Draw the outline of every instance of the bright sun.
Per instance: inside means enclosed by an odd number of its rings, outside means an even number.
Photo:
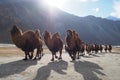
[[[46,4],[51,5],[49,6],[61,8],[64,2],[64,0],[44,0]]]

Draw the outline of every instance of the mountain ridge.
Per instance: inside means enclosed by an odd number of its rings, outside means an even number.
[[[35,30],[36,29],[40,29],[41,33],[45,30],[48,30],[53,33],[55,32],[59,32],[64,40],[65,40],[66,32],[66,30],[71,29],[72,29],[76,30],[79,34],[80,37],[84,42],[89,43],[107,44],[111,44],[116,45],[120,44],[120,34],[119,36],[120,28],[120,21],[108,20],[108,19],[92,16],[90,15],[85,17],[81,17],[75,16],[66,12],[59,10],[61,9],[54,8],[54,10],[46,5],[43,5],[42,2],[40,6],[37,2],[31,1],[33,0],[24,2],[24,0],[23,1],[17,0],[17,2],[13,2],[16,0],[4,0],[6,1],[2,3],[0,0],[0,3],[0,39],[0,43],[12,43],[10,36],[10,31],[13,25],[15,24],[19,26],[24,31],[28,30],[29,29]],[[36,1],[38,0],[34,0]]]

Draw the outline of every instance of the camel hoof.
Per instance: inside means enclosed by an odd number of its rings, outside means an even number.
[[[58,57],[59,56],[55,56],[56,60]]]
[[[84,56],[86,54],[82,54],[79,56]]]
[[[29,60],[26,58],[22,59],[25,60]]]
[[[51,61],[54,61],[54,58],[52,58]]]
[[[72,58],[72,61],[75,61],[75,58]]]
[[[32,60],[36,60],[36,56],[35,58]]]
[[[37,58],[40,60],[41,58],[42,57]]]
[[[44,56],[44,54],[41,55]]]
[[[31,59],[34,57],[32,56],[30,57],[28,58]]]
[[[61,56],[60,58],[59,56],[58,60],[62,60]]]
[[[77,59],[80,59],[78,56]]]

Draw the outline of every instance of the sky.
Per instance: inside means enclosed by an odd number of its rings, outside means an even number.
[[[56,7],[62,10],[71,14],[73,14],[81,17],[91,15],[95,15],[93,16],[105,18],[111,16],[115,17],[120,18],[120,0],[45,0],[45,3],[53,7]]]

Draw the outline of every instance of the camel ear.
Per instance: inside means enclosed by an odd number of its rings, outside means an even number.
[[[18,32],[19,31],[17,26],[15,25],[14,24],[11,30],[11,34],[14,34]]]

